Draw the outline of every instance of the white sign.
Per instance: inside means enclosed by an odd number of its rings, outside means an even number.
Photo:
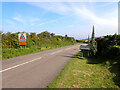
[[[26,41],[26,33],[22,33],[18,34],[18,37],[19,41]]]
[[[19,45],[26,45],[26,33],[20,33],[19,35],[18,33]]]

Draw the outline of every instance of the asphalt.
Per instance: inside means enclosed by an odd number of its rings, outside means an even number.
[[[56,76],[58,76],[61,71],[65,66],[73,57],[73,56],[79,52],[79,49],[80,45],[71,45],[73,46],[68,46],[54,49],[41,52],[25,55],[12,58],[3,60],[2,63],[2,71],[1,70],[0,72],[2,72],[2,84],[2,88],[46,88],[54,79],[55,81]]]

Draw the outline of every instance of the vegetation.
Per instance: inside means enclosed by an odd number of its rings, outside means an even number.
[[[96,39],[97,43],[97,48],[98,50],[96,54],[97,57],[104,57],[107,61],[107,59],[111,60],[109,59],[114,59],[118,60],[119,59],[118,63],[119,61],[120,63],[120,55],[119,57],[120,53],[120,48],[119,50],[120,46],[120,35],[115,35],[117,34],[113,35],[108,35],[103,38],[98,38]]]
[[[113,79],[116,85],[118,85],[120,88],[120,71],[119,73],[120,69],[120,35],[115,34],[113,35],[108,35],[102,38],[98,38],[96,39],[97,43],[97,48],[98,50],[95,56],[94,57],[94,58],[99,59],[101,59],[101,62],[104,63],[104,64],[109,66],[110,68],[109,70],[117,75],[113,78]]]
[[[109,71],[107,66],[103,66],[103,64],[99,64],[96,62],[97,60],[81,57],[81,53],[79,52],[65,67],[60,74],[48,87],[49,88],[118,88],[117,84],[116,86],[112,79],[115,77],[115,74],[110,72],[111,71]],[[98,64],[95,64],[96,63]]]
[[[90,57],[84,58],[86,57],[81,57],[81,52],[78,53],[66,66],[62,71],[58,77],[47,87],[50,88],[120,88],[120,53],[120,35],[114,34],[116,35],[108,35],[102,38],[98,38],[94,39],[97,43],[97,51],[94,55],[94,52]],[[89,39],[88,42],[89,43],[93,42],[94,41],[89,42]],[[94,43],[93,47],[95,45]]]
[[[108,67],[110,67],[110,71],[114,69],[115,67],[116,69],[114,73],[116,74],[116,75],[114,79],[113,79],[116,85],[118,85],[120,88],[120,71],[119,73],[120,69],[120,35],[115,34],[113,35],[108,35],[101,38],[96,38],[95,40],[94,31],[94,25],[93,27],[92,39],[91,41],[89,47],[90,45],[90,57],[95,58],[97,60],[101,59],[100,60],[100,63],[104,63],[106,66],[108,63]],[[89,44],[89,42],[87,43]],[[92,52],[94,53],[91,53]]]
[[[97,45],[95,44],[97,44],[95,40],[95,36],[94,25],[93,28],[92,36],[91,40],[89,44],[90,48],[90,55],[95,55],[97,51]]]
[[[64,46],[71,45],[75,44],[75,39],[72,37],[68,37],[67,35],[63,36],[65,37],[56,35],[54,33],[50,33],[46,31],[42,32],[38,34],[34,33],[29,33],[31,34],[26,33],[27,39],[27,43],[26,47],[27,47],[26,49],[22,48],[24,49],[20,49],[18,38],[18,33],[19,33],[21,32],[16,33],[12,33],[8,32],[5,34],[4,32],[2,35],[2,57],[3,59],[8,58],[9,58],[13,57],[27,54],[41,51],[50,49],[55,48],[61,47]]]
[[[79,43],[87,43],[89,41],[81,39],[77,39],[76,42]]]

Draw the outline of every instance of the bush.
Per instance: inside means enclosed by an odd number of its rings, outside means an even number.
[[[113,63],[114,62],[120,63],[120,42],[119,44],[120,40],[120,35],[115,35],[117,34],[113,35],[109,35],[108,37],[108,35],[103,38],[96,39],[97,43],[97,50],[98,50],[96,54],[97,57],[104,58],[104,61],[108,61],[107,60]]]
[[[73,45],[75,43],[75,39],[72,37],[70,37],[56,36],[52,34],[52,37],[51,34],[49,32],[45,31],[46,32],[43,32],[39,34],[36,35],[36,33],[32,33],[30,34],[26,33],[27,39],[27,43],[26,47],[28,48],[24,49],[24,48],[22,49],[21,50],[18,42],[18,33],[12,33],[12,34],[10,33],[2,34],[2,49],[3,47],[2,55],[3,59],[8,58],[9,58],[13,57],[27,54],[41,51],[50,49],[60,47],[69,45]]]

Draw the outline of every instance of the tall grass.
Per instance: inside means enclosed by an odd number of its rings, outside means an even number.
[[[73,45],[75,43],[65,43],[61,44],[56,44],[58,45],[53,44],[49,45],[51,44],[39,46],[35,46],[19,49],[21,48],[3,48],[2,51],[2,59],[6,59],[14,57],[28,54],[33,53],[34,53],[46,50],[57,48],[70,45]]]

